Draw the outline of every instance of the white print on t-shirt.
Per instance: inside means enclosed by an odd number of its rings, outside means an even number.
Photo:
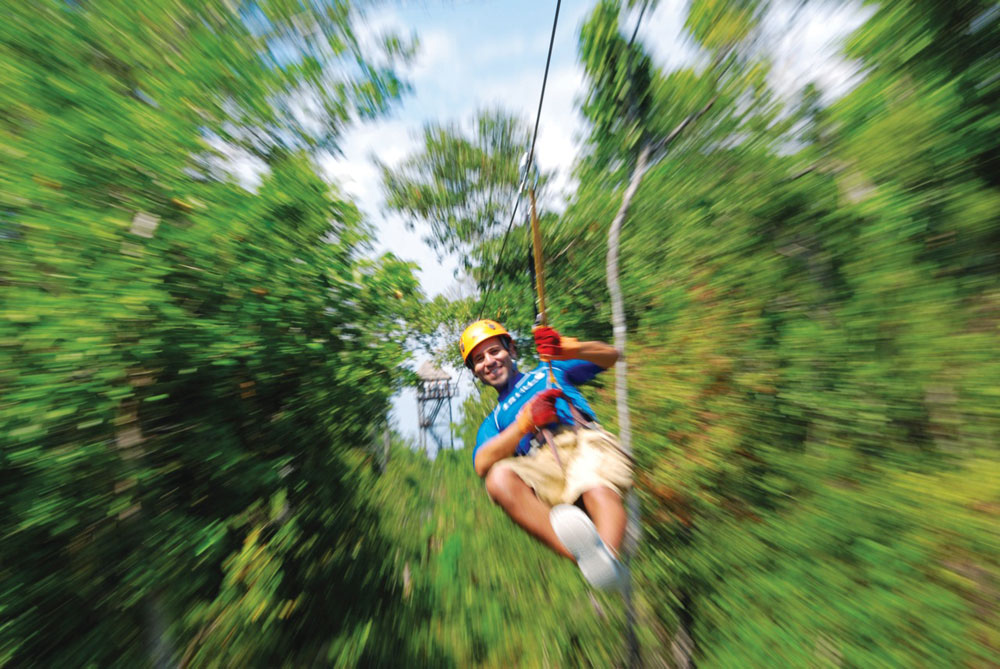
[[[515,392],[500,405],[500,411],[506,411],[529,390],[535,386],[539,382],[543,380],[545,376],[544,372],[536,371],[529,375],[515,388]]]
[[[499,424],[498,417],[500,411],[506,411],[522,397],[525,393],[536,385],[546,377],[544,371],[536,371],[530,374],[526,374],[515,387],[515,391],[501,404],[496,407],[493,412],[494,421],[498,431],[502,430]]]

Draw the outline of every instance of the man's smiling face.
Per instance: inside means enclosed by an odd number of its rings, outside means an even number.
[[[498,389],[505,387],[513,374],[513,359],[510,352],[504,347],[501,336],[496,336],[483,341],[474,348],[470,355],[473,373],[484,383]]]

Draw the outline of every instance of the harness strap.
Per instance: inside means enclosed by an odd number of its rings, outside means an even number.
[[[554,441],[553,433],[547,428],[540,428],[540,432],[542,435],[544,440],[550,448],[561,470],[565,473],[566,468],[561,459]]]
[[[546,427],[541,427],[538,431],[545,443],[550,449],[558,465],[565,475],[566,471],[566,467],[559,454],[552,431]],[[569,402],[573,416],[574,424],[570,426],[578,434],[581,427],[592,429],[599,427],[597,423],[587,419],[579,409]],[[622,454],[634,467],[636,463],[634,456],[623,449],[621,445],[613,438],[610,442],[620,454]]]
[[[579,432],[580,427],[591,427],[596,424],[592,421],[588,420],[583,414],[571,401],[567,400],[573,417],[573,423],[571,426],[574,432]],[[545,427],[541,427],[539,431],[545,442],[551,450],[557,463],[565,474],[566,468],[562,461],[555,443],[552,431]]]
[[[572,426],[574,430],[578,430],[580,426],[591,428],[595,423],[595,422],[586,418],[583,414],[571,401],[566,400],[570,407],[571,414],[574,420],[574,425]]]

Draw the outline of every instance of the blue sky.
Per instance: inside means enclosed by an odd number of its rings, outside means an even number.
[[[499,103],[533,123],[556,1],[468,1],[426,0],[384,4],[368,12],[365,30],[374,35],[388,30],[419,37],[421,47],[415,62],[403,72],[413,89],[388,117],[352,128],[344,139],[343,154],[320,161],[326,175],[354,199],[379,231],[379,249],[417,263],[423,290],[430,296],[455,290],[455,258],[440,259],[422,242],[420,233],[408,231],[398,217],[385,213],[379,180],[371,156],[393,165],[416,149],[421,128],[429,121],[468,122],[477,110]],[[808,81],[817,81],[829,100],[844,94],[856,80],[857,68],[836,56],[837,44],[863,21],[871,10],[852,3],[818,3],[796,14],[792,3],[777,3],[764,22],[773,52],[772,87],[790,97]],[[570,191],[569,170],[579,149],[584,124],[576,110],[585,82],[576,58],[579,27],[594,5],[594,1],[565,0],[562,4],[539,132],[536,160],[543,169],[556,171],[553,208],[559,210],[561,195]],[[697,53],[681,29],[688,4],[683,0],[662,0],[655,11],[646,13],[639,35],[660,67],[668,70],[697,61]],[[394,404],[394,420],[405,435],[416,437],[416,402],[414,392],[405,392]],[[461,373],[462,393],[471,391],[471,377]],[[633,26],[635,14],[622,23]]]

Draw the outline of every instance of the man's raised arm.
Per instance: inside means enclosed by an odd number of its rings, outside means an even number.
[[[574,338],[560,335],[555,329],[543,326],[534,329],[535,340],[540,359],[544,362],[551,360],[564,360],[579,359],[587,361],[606,369],[614,365],[619,357],[617,350],[612,346],[603,342],[595,341],[581,342]]]

